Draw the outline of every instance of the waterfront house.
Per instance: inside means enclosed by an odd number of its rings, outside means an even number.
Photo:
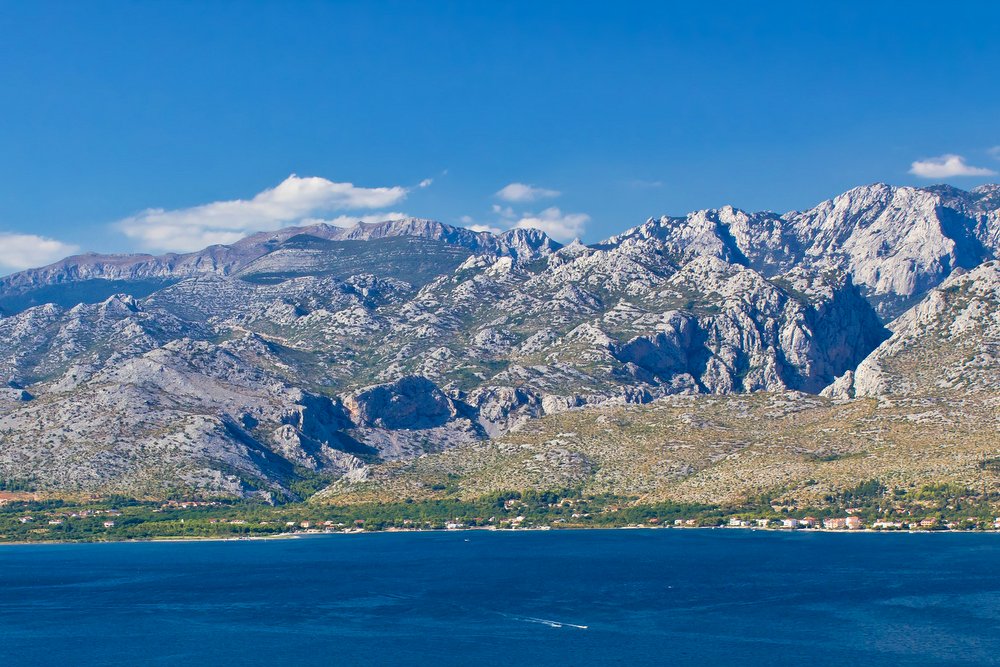
[[[800,524],[804,527],[811,528],[816,528],[819,524],[819,520],[815,517],[808,516],[800,520]]]
[[[846,529],[853,530],[861,529],[863,525],[860,517],[854,516],[848,516],[844,521]]]
[[[782,528],[794,529],[798,528],[799,524],[798,520],[794,518],[786,518],[781,520],[781,524]]]
[[[846,518],[828,518],[823,520],[823,525],[824,529],[833,530],[841,530],[846,528]]]

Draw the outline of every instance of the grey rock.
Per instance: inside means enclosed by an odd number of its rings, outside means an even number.
[[[1000,246],[1000,188],[898,188],[878,184],[855,189],[802,213],[750,213],[729,207],[655,219],[599,244],[561,246],[534,229],[492,235],[416,218],[342,228],[321,225],[257,234],[235,244],[183,255],[81,256],[0,280],[0,375],[16,383],[0,391],[0,476],[35,478],[43,488],[155,494],[183,489],[206,494],[290,498],[293,480],[307,473],[360,482],[377,462],[403,460],[516,430],[540,416],[606,403],[645,403],[678,394],[796,391],[841,397],[977,390],[996,386],[996,255]]]

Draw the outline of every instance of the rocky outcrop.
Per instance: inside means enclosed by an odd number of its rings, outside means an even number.
[[[6,386],[0,386],[0,401],[24,402],[33,400],[34,396],[14,380],[8,382]]]
[[[539,416],[543,413],[542,398],[535,392],[523,387],[497,386],[479,387],[463,399],[476,411],[478,422],[489,436],[493,437],[514,429],[531,419]]]
[[[394,382],[370,387],[344,397],[343,403],[352,421],[359,426],[393,429],[425,429],[441,426],[457,416],[458,412],[454,404],[433,382],[418,376],[406,376]]]
[[[653,247],[682,263],[696,256],[709,256],[755,268],[771,278],[795,266],[848,273],[884,317],[892,319],[923,293],[941,283],[956,268],[969,269],[1000,254],[1000,215],[995,186],[983,186],[968,193],[951,188],[912,188],[875,184],[856,188],[806,211],[778,215],[770,212],[749,213],[729,207],[692,213],[685,217],[652,219],[643,225],[609,240],[605,245],[622,248]]]
[[[655,333],[638,336],[621,345],[615,347],[614,354],[615,358],[626,364],[630,373],[635,377],[648,383],[669,382],[674,376],[691,372],[695,367],[700,355],[698,349],[704,340],[705,334],[701,329],[697,318],[690,314],[674,311],[664,314],[660,330]]]
[[[951,277],[890,325],[893,334],[861,362],[854,371],[846,374],[824,390],[824,394],[836,397],[950,395],[965,395],[1000,389],[1000,261],[990,261],[972,270]]]
[[[877,317],[847,278],[832,279],[796,269],[771,282],[754,271],[711,258],[701,258],[691,262],[668,283],[687,292],[695,287],[720,296],[716,302],[719,312],[668,311],[661,316],[656,333],[637,336],[626,343],[612,346],[612,353],[637,380],[652,384],[671,384],[684,391],[693,384],[704,392],[721,393],[764,390],[779,391],[791,389],[816,393],[838,375],[855,366],[868,352],[888,336]]]

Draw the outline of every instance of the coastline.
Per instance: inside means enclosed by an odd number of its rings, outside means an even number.
[[[344,536],[391,534],[433,534],[482,532],[515,533],[570,531],[660,531],[667,530],[690,531],[719,531],[730,532],[741,531],[766,533],[811,535],[818,534],[830,535],[863,534],[898,535],[902,534],[917,535],[946,534],[958,535],[979,534],[992,534],[1000,536],[1000,530],[880,530],[867,528],[848,530],[770,528],[759,527],[709,526],[579,526],[561,528],[542,526],[523,528],[468,527],[448,529],[402,529],[396,528],[374,531],[357,530],[347,531],[302,531],[269,535],[223,537],[209,536],[168,536],[143,539],[113,540],[50,540],[28,541],[0,541],[0,547],[46,546],[100,544],[192,543],[286,540],[339,535]]]

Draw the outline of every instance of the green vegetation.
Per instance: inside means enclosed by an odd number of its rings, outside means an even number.
[[[543,491],[529,490],[487,494],[473,499],[447,498],[347,504],[293,503],[277,506],[245,501],[145,501],[116,496],[84,502],[56,498],[41,500],[10,500],[0,506],[0,542],[87,541],[263,537],[302,532],[326,532],[404,530],[437,530],[451,528],[594,528],[675,526],[694,527],[723,526],[731,519],[779,521],[786,518],[859,516],[867,527],[880,520],[916,527],[922,519],[937,520],[929,529],[992,529],[1000,499],[997,493],[985,496],[950,485],[929,485],[915,491],[891,490],[877,480],[869,480],[841,494],[826,506],[804,507],[780,505],[773,494],[764,494],[730,506],[670,501],[646,502],[635,496],[602,495],[586,496],[577,488]]]
[[[835,452],[831,453],[809,453],[804,456],[805,460],[812,462],[831,462],[854,458],[864,457],[867,453],[865,452],[860,452],[838,453]]]
[[[844,491],[841,495],[844,503],[864,503],[876,500],[880,498],[886,493],[887,489],[881,482],[873,479],[859,484],[854,488]]]
[[[28,492],[36,490],[36,483],[34,479],[30,478],[22,478],[10,479],[0,478],[0,491],[7,491]]]

